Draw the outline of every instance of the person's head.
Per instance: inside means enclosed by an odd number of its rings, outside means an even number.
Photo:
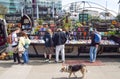
[[[96,32],[98,30],[95,28],[93,28],[93,31]]]
[[[57,29],[58,32],[63,30],[60,28]]]
[[[48,24],[45,24],[45,28],[48,28]]]
[[[27,38],[28,37],[26,33],[22,31],[19,33],[20,38],[21,37],[23,37]]]
[[[94,28],[91,30],[92,34],[97,33],[97,29]]]
[[[17,33],[18,33],[22,30],[18,27],[15,27],[14,31]]]
[[[47,32],[51,34],[52,34],[52,30],[51,29],[47,29]]]

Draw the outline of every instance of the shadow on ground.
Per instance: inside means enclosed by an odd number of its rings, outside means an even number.
[[[4,61],[0,61],[0,67],[7,68],[11,67],[11,66],[15,64],[12,62]]]
[[[11,60],[1,60],[0,63],[0,67],[7,68],[9,68],[15,65],[28,65],[37,66],[50,64],[54,64],[55,63],[51,63],[45,62],[41,60],[30,60],[29,63],[25,64],[22,63],[18,64],[17,62],[15,63]]]
[[[65,77],[61,77],[57,78],[51,78],[54,79],[84,79],[81,77],[76,77],[78,78],[74,77],[69,78]]]
[[[41,65],[54,64],[55,64],[53,61],[49,63],[50,62],[46,62],[39,60],[41,61],[37,60],[32,60],[34,61],[31,61],[27,64],[29,65],[33,65],[34,67],[34,65],[36,66],[39,65],[37,66]]]

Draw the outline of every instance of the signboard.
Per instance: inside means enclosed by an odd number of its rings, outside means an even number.
[[[27,15],[23,15],[23,17],[21,19],[21,24],[24,25],[31,25],[32,22],[30,17]]]
[[[21,14],[6,14],[5,17],[6,22],[9,23],[20,23],[21,19]]]
[[[87,22],[88,20],[88,14],[79,14],[79,21],[82,22]]]
[[[32,28],[32,23],[31,18],[27,15],[23,15],[22,19],[21,17],[21,22],[22,28],[21,26],[22,30],[31,30]]]

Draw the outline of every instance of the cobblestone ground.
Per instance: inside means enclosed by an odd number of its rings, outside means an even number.
[[[29,64],[25,64],[23,65],[21,64],[17,65],[19,64],[14,64],[12,60],[6,61],[7,60],[1,61],[0,62],[0,79],[67,79],[68,75],[68,73],[62,72],[64,73],[60,72],[60,68],[62,67],[62,63],[47,63],[43,62],[43,60],[38,58],[36,59],[30,59],[30,60]],[[103,65],[98,65],[98,66],[96,65],[94,66],[95,65],[87,66],[88,73],[87,71],[85,79],[120,79],[120,58],[99,58],[96,60],[100,60],[101,61]],[[77,78],[76,78],[72,75],[73,76],[69,79],[83,79],[81,78],[81,74],[82,73],[78,72],[75,74],[79,77]],[[65,61],[72,60],[88,60],[88,58],[79,58],[75,59],[68,59]]]

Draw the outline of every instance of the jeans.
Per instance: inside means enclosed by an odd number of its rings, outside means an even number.
[[[29,59],[28,52],[27,48],[22,55],[22,56],[24,63],[28,63]]]
[[[97,50],[98,48],[94,46],[91,46],[90,49],[89,53],[90,55],[90,62],[95,62],[96,58]]]
[[[64,47],[66,46],[62,45],[57,45],[56,48],[56,62],[60,61],[59,60],[59,54],[61,51],[62,61],[65,61],[65,54]]]

